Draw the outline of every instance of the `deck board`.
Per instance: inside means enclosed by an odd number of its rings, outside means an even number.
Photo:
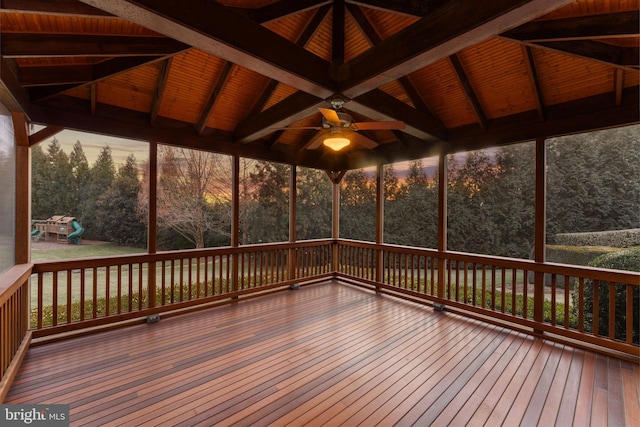
[[[383,296],[350,285],[327,282],[188,314],[164,318],[157,324],[143,324],[32,347],[4,403],[69,403],[72,425],[148,426],[165,425],[311,426],[508,425],[635,425],[639,418],[638,365],[551,342],[499,327]]]

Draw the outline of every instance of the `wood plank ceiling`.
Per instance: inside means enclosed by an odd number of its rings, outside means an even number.
[[[341,170],[513,142],[639,122],[639,55],[640,39],[639,0],[494,0],[480,3],[474,0],[403,1],[399,0],[218,0],[1,0],[0,16],[2,65],[0,100],[12,110],[23,111],[35,123],[134,138],[325,169]],[[399,120],[406,124],[403,130],[358,130],[376,144],[352,144],[337,153],[316,142],[316,129],[283,129],[288,127],[319,127],[323,119],[317,108],[331,108],[330,100],[338,96],[345,101],[343,109],[357,122]]]

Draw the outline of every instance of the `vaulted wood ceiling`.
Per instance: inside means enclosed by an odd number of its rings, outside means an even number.
[[[12,110],[23,111],[35,123],[146,140],[332,170],[340,170],[532,139],[640,122],[639,111],[639,1],[625,0],[431,0],[427,1],[375,0],[0,0],[2,70],[0,100]],[[405,122],[404,130],[357,131],[378,144],[365,146],[355,143],[337,153],[314,143],[317,130],[283,128],[319,126],[323,118],[317,108],[331,108],[330,100],[338,95],[345,101],[343,110],[359,122],[397,120]]]

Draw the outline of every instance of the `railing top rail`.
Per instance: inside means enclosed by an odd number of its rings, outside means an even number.
[[[28,279],[32,273],[34,263],[28,263],[26,264],[20,264],[12,266],[6,271],[0,275],[0,305],[4,304],[27,279]]]
[[[369,248],[401,253],[430,256],[454,261],[487,265],[494,265],[498,267],[520,269],[529,271],[577,277],[588,277],[598,280],[620,282],[640,286],[640,272],[630,272],[586,266],[576,266],[546,262],[541,263],[526,259],[516,259],[490,255],[473,254],[451,251],[439,251],[435,249],[410,247],[398,245],[386,244],[378,245],[374,243],[343,239],[338,239],[337,242],[347,246]]]
[[[98,258],[82,258],[63,260],[43,261],[34,264],[33,273],[40,273],[67,270],[83,269],[97,267],[113,266],[163,261],[167,260],[195,258],[209,256],[238,254],[261,251],[279,250],[292,249],[311,246],[328,246],[335,242],[331,239],[319,239],[317,240],[308,240],[304,241],[246,245],[234,248],[230,247],[219,247],[158,252],[153,254],[146,253],[110,256]]]

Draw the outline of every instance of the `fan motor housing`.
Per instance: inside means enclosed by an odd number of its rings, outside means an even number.
[[[350,115],[346,113],[337,111],[338,112],[336,112],[340,121],[340,127],[343,128],[348,128],[350,127],[352,123],[352,119]],[[323,128],[328,129],[336,126],[334,126],[323,117],[322,122],[322,126]]]

